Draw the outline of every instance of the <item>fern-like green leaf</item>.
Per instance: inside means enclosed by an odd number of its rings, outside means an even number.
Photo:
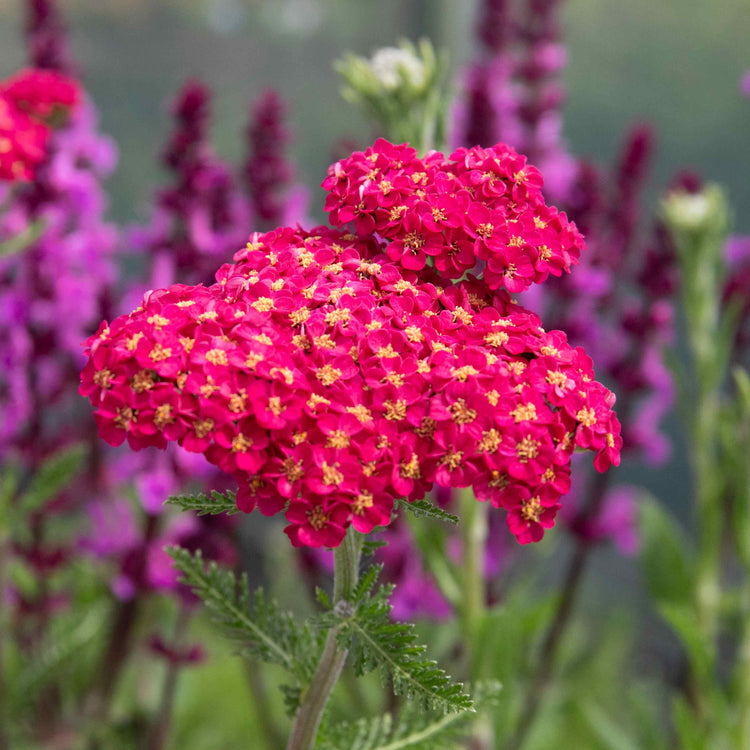
[[[379,668],[385,682],[390,677],[395,694],[408,696],[426,709],[447,712],[473,711],[473,702],[460,683],[455,683],[434,661],[424,658],[425,646],[417,643],[415,630],[412,624],[395,622],[390,618],[391,607],[388,600],[394,586],[388,585],[382,586],[373,595],[373,590],[382,566],[374,565],[365,572],[355,589],[351,600],[343,606],[338,602],[324,618],[324,622],[339,628],[339,641],[342,647],[350,649],[350,659],[356,674],[361,675]]]
[[[389,712],[377,717],[351,722],[339,722],[332,726],[316,745],[316,750],[408,750],[454,750],[462,745],[462,741],[466,738],[476,714],[468,711],[447,714],[433,711],[422,711],[415,703],[406,703],[397,720]],[[483,683],[478,683],[471,694],[477,711],[482,711],[494,703],[501,687],[495,680]]]
[[[458,524],[459,518],[425,499],[412,502],[409,502],[400,498],[397,502],[399,508],[409,512],[418,518],[428,518],[453,524]]]
[[[383,540],[371,539],[368,538],[364,540],[362,551],[362,557],[369,557],[375,554],[377,550],[387,546],[387,542]]]
[[[193,511],[200,515],[211,515],[224,514],[231,515],[239,512],[236,503],[236,493],[230,491],[223,493],[214,490],[208,495],[202,493],[195,495],[182,495],[169,497],[166,503],[177,506],[184,511]]]
[[[283,666],[300,684],[306,684],[313,674],[320,650],[319,640],[307,626],[299,627],[290,613],[281,611],[275,602],[267,600],[261,588],[254,595],[250,594],[246,574],[237,581],[233,571],[219,567],[214,561],[205,565],[200,550],[192,554],[187,550],[176,546],[167,549],[181,575],[181,581],[190,587],[206,606],[213,620],[225,628],[230,635],[240,641],[244,652],[263,661]]]

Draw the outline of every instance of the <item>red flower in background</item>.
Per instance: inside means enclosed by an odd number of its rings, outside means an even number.
[[[77,82],[55,71],[29,69],[20,72],[0,83],[0,180],[13,182],[32,179],[37,166],[45,160],[52,126],[60,113],[63,117],[78,104],[80,92]]]

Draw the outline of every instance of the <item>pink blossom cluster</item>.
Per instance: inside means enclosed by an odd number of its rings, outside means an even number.
[[[619,462],[620,426],[612,410],[614,395],[594,380],[591,360],[559,331],[545,332],[538,318],[474,275],[451,282],[427,266],[418,271],[394,263],[387,253],[394,243],[319,226],[309,232],[288,228],[252,235],[246,249],[220,269],[211,287],[177,285],[147,294],[138,310],[101,327],[88,342],[90,360],[83,372],[81,390],[96,408],[100,435],[115,446],[127,439],[131,448],[165,447],[170,440],[205,457],[236,480],[238,508],[270,515],[285,511],[288,535],[295,546],[338,546],[349,524],[364,534],[390,521],[395,498],[421,499],[432,486],[473,487],[479,499],[508,510],[508,525],[521,543],[539,540],[554,521],[561,495],[570,489],[570,458],[576,447],[595,451],[595,465],[600,472]],[[379,141],[377,153],[410,152]],[[484,151],[464,154],[466,163],[484,162]]]
[[[481,269],[484,281],[491,290],[503,287],[514,294],[546,279],[550,273],[558,277],[576,263],[584,246],[582,236],[564,214],[544,203],[541,174],[513,149],[501,143],[491,148],[457,149],[448,159],[434,150],[421,159],[409,145],[395,146],[380,138],[373,146],[331,166],[323,187],[330,191],[325,204],[332,223],[339,226],[352,222],[359,236],[376,235],[389,241],[386,251],[389,258],[411,271],[425,268],[429,257],[442,278],[455,280],[468,271]]]
[[[75,107],[80,98],[80,91],[76,82],[54,71],[27,69],[0,83],[0,181],[24,181],[33,179],[36,167],[46,159],[49,140],[52,133],[50,121],[57,112],[65,112]]]

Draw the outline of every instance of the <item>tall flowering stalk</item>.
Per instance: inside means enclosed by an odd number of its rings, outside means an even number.
[[[210,91],[199,81],[189,81],[182,88],[171,107],[176,126],[162,157],[163,163],[173,178],[172,184],[160,190],[156,197],[154,212],[149,227],[132,233],[130,239],[134,250],[148,253],[152,263],[151,283],[157,285],[176,280],[192,283],[210,280],[213,270],[242,240],[250,223],[247,203],[239,190],[231,167],[216,157],[212,149],[209,134],[210,108]]]
[[[289,140],[289,134],[284,125],[285,106],[279,94],[272,90],[267,90],[259,98],[253,107],[247,133],[249,151],[244,170],[244,176],[258,230],[288,222],[286,218],[290,204],[288,193],[293,176],[291,165],[285,158],[284,150]]]
[[[690,395],[696,403],[690,424],[693,466],[700,533],[700,543],[696,587],[698,623],[703,637],[714,660],[719,621],[721,550],[724,513],[721,508],[725,482],[716,468],[719,463],[720,402],[722,385],[726,376],[731,350],[733,321],[721,310],[721,292],[726,271],[720,249],[725,244],[728,226],[728,211],[725,197],[718,187],[714,186],[694,194],[676,190],[664,201],[664,216],[677,250],[682,272],[683,309],[686,317],[687,336],[691,359],[691,382],[686,379],[684,385],[691,388]]]
[[[750,703],[750,671],[748,667],[748,636],[750,619],[747,579],[736,582],[724,574],[728,564],[748,572],[748,502],[745,452],[750,418],[750,382],[744,368],[735,368],[733,389],[727,379],[743,307],[742,299],[721,299],[727,276],[725,249],[729,220],[728,201],[718,185],[699,186],[693,180],[672,190],[662,202],[662,217],[679,262],[687,347],[687,354],[679,369],[679,395],[688,434],[694,484],[696,543],[694,551],[683,539],[679,525],[664,508],[646,507],[644,566],[656,610],[678,636],[684,649],[688,675],[684,689],[673,698],[673,716],[676,736],[682,745],[742,747],[750,737],[747,708]],[[719,643],[731,640],[723,613],[733,607],[737,622],[736,661],[724,674]],[[663,576],[665,558],[671,558],[673,571],[668,579]]]
[[[53,116],[66,118],[79,103],[80,93],[77,85],[72,79],[54,72],[28,69],[0,83],[0,180],[6,184],[1,185],[0,204],[8,202],[20,183],[34,178],[36,171],[49,156],[50,141],[53,135],[49,122]],[[14,455],[11,441],[22,434],[30,417],[27,401],[30,389],[21,373],[11,371],[0,380],[0,391],[3,396],[4,429],[0,441],[0,456],[3,460],[3,481],[0,490],[0,748],[10,748],[10,739],[6,729],[10,717],[6,707],[8,703],[5,686],[5,637],[12,623],[5,606],[10,600],[7,571],[14,545],[12,522],[14,507],[24,495],[17,495],[22,473],[29,470],[29,466],[18,467],[21,457]],[[0,306],[4,309],[11,331],[19,316],[24,324],[23,284],[18,284],[12,264],[34,239],[36,232],[28,228],[17,236],[4,232],[0,243],[4,262],[0,268]],[[26,366],[33,339],[33,332],[25,332],[22,327],[14,334],[10,333],[0,338],[0,351],[6,366],[15,364],[21,359]]]
[[[54,541],[49,531],[51,520],[76,508],[82,485],[75,492],[65,487],[81,463],[82,453],[74,443],[87,440],[86,423],[69,397],[82,354],[76,341],[104,311],[105,290],[113,277],[112,255],[116,233],[102,218],[106,205],[100,185],[115,161],[113,146],[96,133],[96,115],[91,104],[71,77],[56,30],[46,24],[54,15],[51,11],[43,18],[32,12],[30,26],[31,63],[38,67],[4,83],[0,98],[2,141],[0,171],[17,182],[0,186],[0,234],[4,247],[16,247],[0,260],[0,306],[9,325],[0,337],[0,352],[4,365],[0,380],[0,452],[5,480],[0,503],[6,506],[0,532],[1,556],[14,567],[27,570],[26,584],[9,588],[2,582],[0,594],[3,604],[12,604],[13,619],[2,617],[2,636],[11,635],[25,662],[47,647],[52,616],[68,606],[67,592],[51,577],[66,566],[74,552],[66,541]],[[48,684],[36,698],[34,708],[46,707],[35,729],[41,736],[53,727],[59,713],[58,684]],[[20,525],[17,516],[24,511],[29,514]]]

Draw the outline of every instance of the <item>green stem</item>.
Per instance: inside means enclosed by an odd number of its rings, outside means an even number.
[[[468,663],[472,679],[478,678],[476,671],[478,667],[477,658],[481,658],[481,652],[476,652],[477,639],[486,611],[486,586],[484,574],[484,558],[488,529],[488,503],[480,503],[475,498],[471,488],[460,491],[461,526],[463,550],[463,593],[461,610]]]
[[[112,700],[122,672],[130,655],[135,635],[135,626],[142,602],[143,593],[137,592],[130,600],[116,602],[114,609],[110,636],[97,672],[98,678],[87,700],[85,713],[96,723],[107,724]],[[159,520],[157,516],[148,516],[145,521],[143,549],[157,535]],[[139,561],[140,566],[145,566],[145,550]]]
[[[715,655],[715,650],[721,599],[720,580],[723,515],[720,482],[716,476],[718,433],[717,415],[718,411],[717,393],[700,394],[693,434],[693,460],[700,531],[698,567],[696,585],[696,604],[700,630],[710,654]]]
[[[183,666],[177,659],[167,660],[167,667],[158,709],[147,735],[145,744],[146,750],[162,750],[166,745],[172,725],[172,717],[179,674]],[[179,648],[182,644],[183,639],[189,623],[190,615],[185,604],[178,610],[172,641],[175,648]]]
[[[486,584],[484,572],[484,561],[488,532],[488,521],[489,503],[477,501],[470,487],[460,491],[460,505],[462,525],[463,561],[463,594],[461,611],[463,622],[463,636],[470,679],[475,683],[483,677],[483,653],[479,647],[481,632],[486,615]],[[494,734],[492,722],[488,716],[482,715],[476,722],[472,736],[477,748],[490,748],[494,746]]]
[[[10,750],[10,741],[6,733],[8,725],[6,687],[3,659],[4,640],[8,632],[5,621],[5,614],[3,609],[5,589],[5,571],[9,548],[9,542],[2,527],[3,518],[0,518],[0,750]]]
[[[296,713],[294,722],[287,746],[287,750],[312,750],[323,714],[332,691],[341,673],[349,651],[340,647],[338,643],[339,627],[334,627],[328,632],[321,657],[310,684]],[[348,607],[359,577],[359,567],[363,537],[351,527],[347,533],[342,543],[334,552],[334,587],[333,596],[334,606],[338,608]]]
[[[738,740],[737,748],[750,748],[750,580],[747,580],[743,588],[743,632],[737,656],[736,675],[738,690],[737,699],[739,715]]]
[[[701,708],[709,705],[715,688],[713,676],[718,656],[718,640],[721,598],[722,537],[725,520],[723,497],[725,482],[720,464],[720,413],[722,385],[726,377],[731,318],[721,308],[721,292],[725,273],[722,250],[727,232],[728,212],[725,199],[715,189],[707,188],[703,196],[711,202],[711,213],[701,222],[687,222],[674,211],[678,204],[673,202],[671,214],[667,213],[667,224],[679,257],[682,275],[682,302],[690,360],[689,380],[692,390],[681,394],[687,414],[690,433],[690,458],[694,476],[699,540],[694,593],[694,602],[700,640],[711,661],[709,669],[692,668],[699,724],[712,724],[711,712]]]

